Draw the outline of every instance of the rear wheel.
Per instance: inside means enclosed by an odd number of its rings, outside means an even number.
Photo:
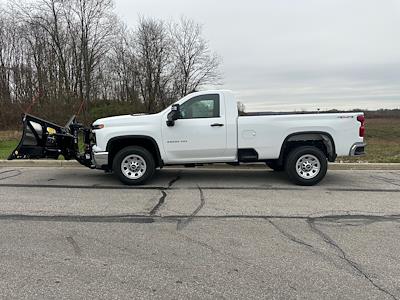
[[[304,146],[295,149],[291,151],[287,157],[285,164],[285,170],[290,180],[296,184],[306,186],[310,186],[314,185],[318,183],[325,177],[327,170],[328,165],[327,160],[325,153],[318,148],[309,146]]]
[[[155,163],[154,159],[152,155],[149,151],[144,148],[136,146],[131,146],[122,149],[118,152],[114,158],[113,163],[113,170],[121,182],[127,185],[138,185],[142,184],[153,176],[155,171]]]

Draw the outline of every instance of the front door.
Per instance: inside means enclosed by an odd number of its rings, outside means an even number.
[[[209,94],[205,95],[195,96],[180,105],[181,117],[175,121],[175,125],[171,127],[166,126],[166,115],[164,116],[162,128],[164,146],[168,160],[167,163],[213,162],[220,162],[224,161],[224,155],[226,151],[227,145],[224,102],[222,95],[218,94]]]

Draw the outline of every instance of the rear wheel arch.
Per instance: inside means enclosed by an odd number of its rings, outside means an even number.
[[[323,151],[326,155],[329,161],[333,162],[337,158],[335,144],[333,138],[328,132],[312,131],[307,132],[299,132],[288,135],[285,139],[282,145],[278,162],[283,165],[286,156],[294,149],[298,147],[305,146],[313,146],[318,148]]]
[[[141,147],[145,149],[151,153],[153,157],[157,167],[163,167],[163,162],[161,156],[159,147],[156,141],[152,137],[139,135],[133,135],[131,136],[122,136],[113,138],[108,141],[107,146],[107,152],[109,153],[108,160],[108,166],[111,168],[113,165],[113,161],[117,153],[121,150],[127,147],[132,146],[136,146]]]

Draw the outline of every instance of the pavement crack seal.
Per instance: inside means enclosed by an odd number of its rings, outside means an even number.
[[[181,172],[179,172],[176,177],[169,182],[167,189],[170,189],[177,181],[181,179]]]
[[[215,248],[207,243],[193,238],[187,235],[181,233],[177,233],[177,235],[183,238],[187,241],[193,244],[195,244],[207,249],[211,252],[214,253],[219,254],[224,257],[229,257],[247,266],[251,267],[255,267],[255,265],[251,263],[246,260],[226,252],[220,250]]]
[[[152,216],[156,215],[156,214],[164,203],[165,203],[165,200],[167,197],[168,196],[167,191],[171,189],[174,184],[179,180],[181,179],[181,172],[179,172],[176,177],[169,182],[167,188],[164,188],[160,189],[162,195],[161,196],[158,201],[158,202],[151,210],[149,214]]]
[[[397,186],[400,186],[400,181],[397,179],[389,178],[382,176],[370,176],[372,179],[379,180],[383,182]]]
[[[220,215],[196,215],[200,209],[204,206],[204,199],[203,197],[202,202],[196,210],[190,215],[182,215],[154,216],[129,214],[113,215],[57,215],[23,214],[0,213],[0,221],[32,221],[55,222],[63,222],[114,223],[143,223],[141,224],[160,222],[184,222],[188,219],[219,220],[246,220],[253,219],[255,220],[268,219],[317,221],[330,222],[336,222],[339,220],[344,220],[348,221],[365,219],[371,221],[367,224],[382,222],[400,222],[400,214],[386,215],[367,215],[363,214],[351,215],[347,214],[341,215],[325,215],[313,217],[300,215]]]
[[[6,220],[11,221],[22,221],[45,222],[56,222],[95,223],[125,223],[146,224],[155,222],[155,218],[142,215],[33,215],[13,214],[15,215],[8,214],[4,215],[0,215],[0,221]]]
[[[19,170],[18,170],[12,169],[14,170],[9,170],[1,172],[0,173],[0,180],[4,180],[10,178],[16,177],[22,174],[23,173]],[[6,173],[7,175],[4,176],[2,175]],[[11,175],[8,174],[7,173],[12,173]]]
[[[192,212],[192,214],[187,218],[182,220],[178,220],[177,225],[177,230],[179,231],[183,229],[195,218],[198,213],[203,207],[205,204],[205,199],[203,191],[200,187],[199,185],[198,188],[200,195],[200,203],[196,210]]]
[[[80,257],[82,252],[81,249],[78,244],[72,236],[67,236],[66,239],[72,246],[76,255]]]
[[[164,203],[167,196],[167,192],[166,194],[165,190],[163,190],[161,191],[162,195],[159,199],[158,203],[156,204],[150,212],[150,215],[153,216],[157,213],[160,208]]]
[[[270,218],[265,218],[275,229],[291,242],[293,242],[301,246],[302,247],[306,247],[312,253],[320,257],[325,261],[331,264],[337,268],[342,270],[342,266],[340,266],[331,256],[309,244],[304,241],[297,238],[291,234],[287,232],[275,223],[270,220]],[[304,219],[297,219],[300,220],[304,221]]]
[[[362,276],[372,284],[375,288],[389,296],[395,300],[399,299],[389,291],[379,285],[375,282],[373,280],[367,273],[363,271],[360,265],[350,259],[344,250],[327,234],[320,229],[316,228],[315,220],[318,219],[323,220],[323,218],[309,218],[307,221],[312,231],[322,238],[322,240],[334,249],[335,249],[338,254],[338,257],[343,260],[355,271]]]
[[[313,246],[297,238],[291,234],[287,232],[280,227],[271,220],[272,219],[267,218],[266,220],[279,232],[284,236],[290,240],[290,241],[294,242],[303,246],[308,246],[306,247],[314,248]]]

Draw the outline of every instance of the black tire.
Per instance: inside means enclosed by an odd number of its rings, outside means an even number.
[[[118,178],[121,182],[127,185],[139,185],[144,183],[148,180],[151,179],[155,172],[155,161],[153,155],[149,151],[142,147],[136,146],[131,146],[124,148],[118,152],[115,156],[113,160],[113,169],[114,173]],[[130,155],[134,155],[135,157],[139,157],[143,159],[146,165],[144,172],[139,171],[139,173],[144,173],[140,177],[135,179],[127,177],[122,170],[122,165],[123,161]],[[133,174],[136,171],[132,171]]]
[[[266,162],[266,165],[271,169],[277,172],[279,172],[284,171],[284,167],[283,165],[278,163],[278,161],[268,161],[270,162]]]
[[[318,148],[310,146],[304,146],[293,149],[286,158],[285,163],[285,170],[290,180],[297,185],[308,186],[316,185],[318,183],[325,177],[327,171],[328,165],[327,158],[324,152],[323,152]],[[319,163],[319,173],[314,169],[308,170],[306,166],[311,164],[311,165]],[[303,164],[301,166],[297,171],[297,163],[300,158],[305,159]],[[306,158],[308,154],[310,157]],[[315,161],[317,158],[318,162]],[[311,178],[304,178],[309,177]]]

